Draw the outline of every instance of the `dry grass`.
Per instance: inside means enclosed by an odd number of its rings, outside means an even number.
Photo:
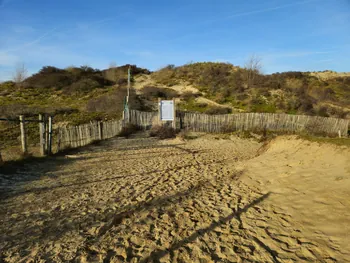
[[[131,124],[126,124],[128,125],[124,126],[118,136],[127,138],[131,136],[133,134],[140,130],[140,129],[137,125]]]
[[[323,144],[331,144],[341,146],[350,147],[350,138],[336,138],[324,137],[320,137],[308,135],[299,135],[300,138],[303,139],[313,142],[317,142]]]
[[[176,130],[173,128],[166,125],[156,125],[152,127],[150,131],[150,136],[153,137],[157,137],[160,139],[166,139],[175,138],[176,136]]]

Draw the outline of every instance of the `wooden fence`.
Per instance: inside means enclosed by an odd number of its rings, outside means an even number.
[[[53,117],[46,114],[39,114],[38,119],[33,119],[33,116],[27,118],[23,115],[21,115],[17,118],[0,118],[0,121],[19,123],[21,143],[22,153],[24,156],[29,154],[28,150],[28,146],[27,137],[28,137],[27,130],[27,123],[39,123],[39,132],[38,132],[40,144],[40,152],[42,156],[49,155],[52,153],[52,131]]]
[[[300,115],[277,114],[267,113],[243,113],[219,115],[209,115],[196,113],[180,112],[176,112],[176,128],[198,132],[218,133],[235,131],[239,130],[244,131],[280,131],[292,133],[306,132],[312,134],[346,137],[348,136],[349,120],[345,119]],[[0,119],[6,121],[14,121],[20,123],[23,154],[27,152],[27,144],[25,123],[30,122],[35,122],[39,124],[40,146],[41,155],[47,155],[51,154],[52,136],[56,145],[56,152],[69,148],[74,148],[84,146],[96,141],[111,138],[117,136],[121,131],[124,125],[125,121],[121,120],[117,120],[102,122],[97,122],[76,126],[71,126],[59,127],[52,134],[52,117],[40,115],[38,120],[26,119],[22,116],[18,119]],[[143,112],[135,110],[130,110],[129,122],[136,125],[145,130],[152,126],[160,123],[159,119],[158,112]],[[0,166],[2,163],[2,158],[0,153]]]
[[[74,148],[84,146],[96,141],[111,138],[119,134],[122,129],[123,125],[123,120],[112,120],[114,121],[98,122],[94,122],[89,124],[85,124],[76,126],[71,126],[61,127],[57,129],[57,152],[67,148]]]
[[[262,131],[266,130],[271,131],[280,131],[294,133],[307,132],[307,133],[333,136],[338,135],[342,137],[348,137],[349,120],[344,119],[313,116],[266,113],[243,113],[219,115],[210,115],[195,113],[177,112],[176,125],[177,128],[198,132],[205,132],[214,133],[229,132],[238,130],[245,131]],[[134,110],[130,110],[130,121],[135,124],[144,127],[150,126],[157,122],[157,112],[142,112]]]
[[[130,123],[131,123],[138,126],[143,129],[147,129],[158,121],[158,112],[145,112],[134,110],[130,110]]]

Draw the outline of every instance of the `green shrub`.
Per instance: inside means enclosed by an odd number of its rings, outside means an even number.
[[[182,93],[180,97],[182,98],[180,99],[184,99],[182,100],[189,102],[187,101],[193,100],[201,95],[200,93],[194,93],[190,91],[186,91]]]
[[[179,94],[175,90],[167,88],[162,88],[154,86],[146,86],[142,88],[142,96],[147,99],[150,100],[154,100],[158,98],[167,99],[172,99],[178,97]]]
[[[206,114],[215,115],[224,114],[228,114],[232,113],[232,109],[231,108],[221,107],[213,106],[209,108],[205,111]]]
[[[127,94],[127,88],[118,88],[117,90],[89,100],[86,105],[86,110],[89,112],[97,112],[116,113],[120,113],[123,111],[125,98]],[[131,109],[140,110],[149,110],[149,108],[144,105],[144,101],[137,95],[134,89],[130,89],[129,105]]]

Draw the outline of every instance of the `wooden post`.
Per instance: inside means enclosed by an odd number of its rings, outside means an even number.
[[[127,104],[129,104],[130,89],[131,83],[131,66],[129,66],[128,69],[128,80],[127,84],[128,82],[127,87]]]
[[[4,162],[3,161],[2,156],[0,151],[0,166],[2,166]]]
[[[103,122],[99,121],[101,122],[98,122],[98,128],[99,136],[99,140],[103,140]]]
[[[48,119],[48,149],[47,147],[48,151],[47,154],[50,155],[52,154],[52,116],[49,116]]]
[[[48,152],[48,143],[49,139],[48,126],[48,119],[46,113],[44,116],[45,132],[45,153],[47,156]]]
[[[341,131],[339,129],[338,132],[339,138],[341,138]]]
[[[173,99],[173,129],[177,130],[176,129],[176,102],[174,97]]]
[[[46,155],[45,146],[45,122],[44,118],[42,114],[39,114],[39,128],[40,144],[40,150],[41,156],[45,156]]]
[[[158,98],[158,119],[159,125],[162,125],[161,114],[161,98]]]
[[[25,120],[23,115],[21,115],[19,116],[20,122],[21,138],[22,147],[22,151],[24,155],[27,155],[28,152],[27,147],[26,128],[25,130]]]

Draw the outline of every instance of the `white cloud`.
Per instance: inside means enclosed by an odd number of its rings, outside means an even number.
[[[35,32],[35,30],[32,26],[20,25],[14,25],[12,26],[12,30],[14,33],[21,34],[27,34]]]
[[[13,66],[18,62],[19,58],[18,56],[11,54],[5,53],[7,52],[1,52],[0,50],[0,66],[4,67]]]
[[[273,52],[263,53],[262,56],[264,58],[274,59],[278,58],[293,57],[302,57],[315,55],[319,55],[335,53],[336,51],[337,50],[319,51],[305,51],[302,50],[298,51],[289,51],[277,52]]]
[[[19,46],[12,48],[9,49],[4,51],[5,52],[11,52],[21,50],[26,47],[40,42],[42,39],[51,34],[58,28],[56,27],[46,32],[42,35],[31,41],[25,43]]]
[[[323,60],[318,60],[315,62],[319,63],[323,63],[335,61],[334,59],[321,59]]]
[[[262,9],[245,12],[239,13],[234,14],[226,17],[227,18],[231,18],[250,15],[261,13],[264,13],[276,10],[287,8],[294,6],[306,4],[312,2],[319,1],[317,0],[305,0],[307,1],[303,1],[289,4],[278,6]]]
[[[204,23],[209,23],[223,20],[224,19],[229,19],[243,16],[247,16],[257,14],[264,13],[276,10],[288,8],[294,6],[302,5],[313,2],[319,1],[321,0],[306,0],[304,1],[296,2],[289,4],[277,6],[261,9],[254,10],[252,11],[241,12],[237,13],[227,16],[223,16],[219,18],[205,21]]]

